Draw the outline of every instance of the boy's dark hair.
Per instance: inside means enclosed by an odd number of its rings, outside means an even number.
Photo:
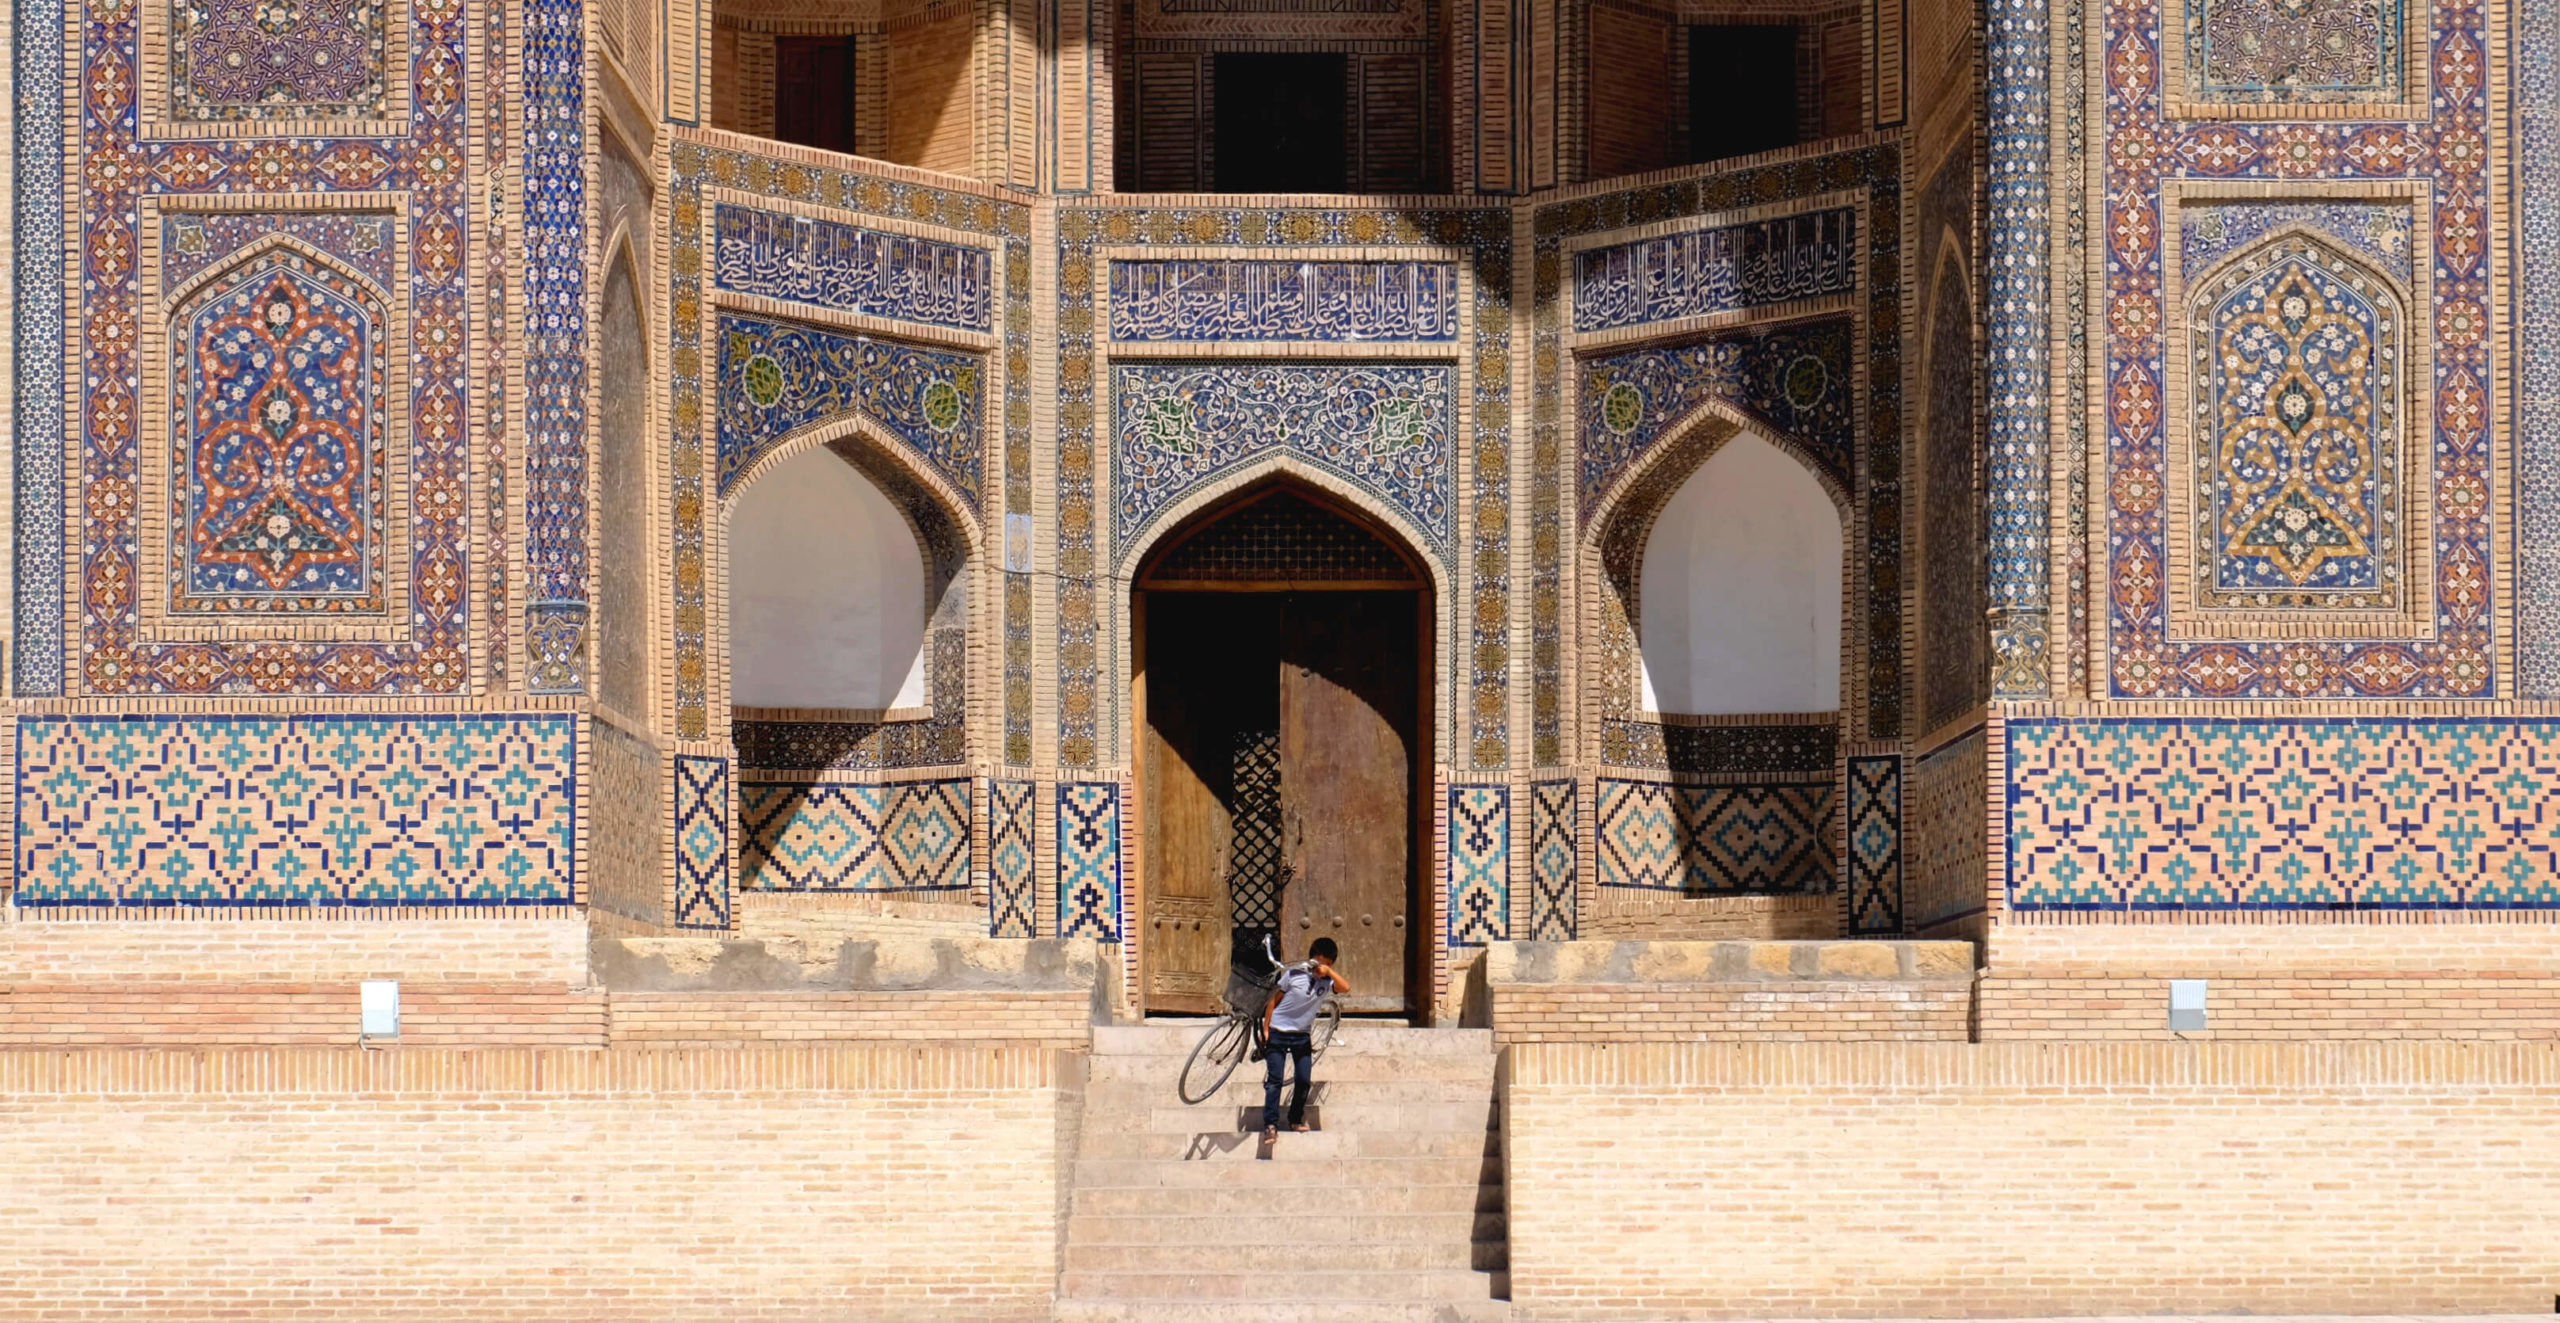
[[[1311,958],[1320,958],[1330,962],[1339,959],[1337,944],[1330,937],[1318,937],[1312,943],[1309,949]]]

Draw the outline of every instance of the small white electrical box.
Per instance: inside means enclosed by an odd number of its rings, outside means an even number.
[[[396,1039],[399,1034],[399,982],[390,980],[364,981],[361,985],[361,1036],[365,1039]]]
[[[2201,1031],[2207,1028],[2207,981],[2199,979],[2178,979],[2170,981],[2168,1028],[2172,1031]]]

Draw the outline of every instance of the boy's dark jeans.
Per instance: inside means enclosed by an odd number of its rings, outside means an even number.
[[[1284,1058],[1295,1060],[1295,1083],[1289,1107],[1289,1122],[1293,1127],[1303,1121],[1311,1086],[1312,1040],[1308,1032],[1274,1030],[1265,1042],[1266,1079],[1263,1125],[1266,1130],[1279,1125],[1279,1099],[1284,1077]]]

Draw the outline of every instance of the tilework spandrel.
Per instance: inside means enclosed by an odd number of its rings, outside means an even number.
[[[984,375],[978,355],[924,348],[769,318],[722,314],[715,327],[719,355],[717,489],[723,497],[772,445],[802,427],[856,414],[878,425],[972,504],[982,498]]]
[[[574,718],[563,716],[326,716],[284,717],[29,717],[18,723],[15,771],[15,903],[22,906],[129,907],[173,906],[262,907],[569,904],[575,899],[578,793]]]
[[[1578,361],[1579,471],[1582,509],[1586,517],[1625,471],[1707,400],[1733,403],[1794,441],[1844,490],[1854,482],[1856,408],[1853,402],[1855,322],[1840,316],[1780,326],[1717,333],[1693,343],[1584,357]]]
[[[2410,9],[2412,65],[2432,91],[2419,119],[2173,120],[2161,43],[2182,37],[2152,6],[2107,5],[2102,32],[2109,147],[2102,162],[2104,274],[2090,293],[2104,349],[2091,371],[2104,383],[2104,458],[2089,487],[2103,514],[2091,595],[2103,594],[2105,693],[2130,698],[2487,698],[2508,690],[2496,673],[2500,519],[2494,508],[2499,367],[2493,360],[2488,112],[2491,105],[2486,7],[2449,0]],[[2286,33],[2344,23],[2317,51],[2260,51],[2271,86],[2349,76],[2355,32],[2396,7],[2314,2],[2287,14]],[[2209,543],[2181,564],[2161,495],[2190,476],[2170,469],[2177,456],[2213,456],[2200,481],[2228,483],[2222,528],[2201,498],[2177,536],[2199,527]],[[2175,599],[2194,587],[2266,602],[2245,637],[2199,632]],[[2221,385],[2243,406],[2265,392],[2272,412],[2182,416],[2166,406],[2183,389],[2201,407]],[[2182,359],[2168,351],[2191,316],[2229,342]],[[2429,223],[2409,236],[2373,202],[2425,197]],[[2396,537],[2412,560],[2403,590],[2389,584],[2389,559],[2354,547]],[[2266,270],[2231,284],[2183,259],[2219,250],[2223,273],[2262,254]],[[2290,326],[2280,286],[2288,269],[2308,282],[2301,329]],[[2397,397],[2403,469],[2394,479],[2382,419]],[[2211,215],[2167,223],[2197,193],[2218,195]],[[2360,628],[2344,616],[2355,610],[2392,611],[2397,619]],[[2248,217],[2258,203],[2296,208],[2278,224]],[[2206,26],[2227,0],[2193,0],[2192,19]],[[2335,113],[2360,117],[2376,97],[2360,92]],[[2385,369],[2395,355],[2411,379],[2394,384]],[[2405,269],[2423,298],[2398,287]]]
[[[2114,909],[2560,908],[2560,816],[2552,790],[2560,775],[2560,721],[2453,718],[2013,718],[2005,725],[2007,898],[2011,910]]]

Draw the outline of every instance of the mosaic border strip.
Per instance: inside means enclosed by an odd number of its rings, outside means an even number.
[[[989,936],[999,938],[1032,938],[1037,936],[1037,858],[1035,821],[1037,784],[1029,780],[990,779],[987,783],[989,816],[987,864],[988,874]]]
[[[66,363],[63,120],[58,106],[36,103],[32,90],[64,88],[64,17],[61,0],[19,0],[14,26],[16,87],[31,90],[16,116],[14,322],[16,387],[14,429],[14,605],[8,664],[15,668],[12,692],[19,697],[58,696],[64,686],[64,404]]]
[[[1845,848],[1849,929],[1852,936],[1890,936],[1904,931],[1902,759],[1897,754],[1855,757],[1846,758],[1847,814]]]
[[[1528,941],[1569,941],[1578,938],[1579,922],[1576,839],[1576,782],[1568,779],[1530,783],[1531,815],[1529,854],[1531,888]]]
[[[2520,718],[2262,717],[2009,718],[2000,731],[1999,840],[2007,908],[2013,911],[2180,912],[2560,909],[2560,720]]]
[[[1086,937],[1099,942],[1120,942],[1123,910],[1119,784],[1111,782],[1061,783],[1055,787],[1058,929],[1060,938]]]
[[[528,687],[534,693],[584,692],[588,586],[587,433],[587,267],[584,6],[580,0],[526,0],[522,62],[524,137],[523,229],[524,269],[525,564],[531,581],[527,623]]]
[[[2518,294],[2514,342],[2517,350],[2516,419],[2518,530],[2517,691],[2526,697],[2560,697],[2560,5],[2520,4],[2510,6],[2518,57],[2510,62],[2518,186],[2514,192]]]
[[[727,758],[679,754],[673,758],[673,814],[676,872],[674,925],[679,928],[728,929],[732,915],[729,833],[732,816],[729,788],[730,766]]]
[[[2050,342],[2052,220],[2049,177],[2051,0],[1986,0],[1984,48],[1987,194],[1984,269],[1987,289],[1978,306],[1999,313],[1983,316],[1985,471],[1994,696],[2003,700],[2050,695],[2048,600],[2050,510],[2047,365]]]
[[[1477,947],[1509,939],[1510,791],[1509,785],[1452,785],[1447,789],[1446,946],[1451,949]]]

